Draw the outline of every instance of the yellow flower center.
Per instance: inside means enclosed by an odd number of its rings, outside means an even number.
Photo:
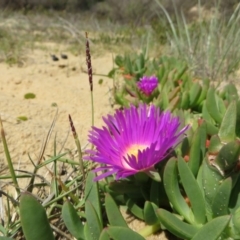
[[[128,156],[134,155],[136,158],[138,163],[138,153],[139,149],[141,151],[145,149],[146,149],[147,146],[145,145],[138,144],[134,144],[130,146],[127,150],[125,156],[130,155]]]

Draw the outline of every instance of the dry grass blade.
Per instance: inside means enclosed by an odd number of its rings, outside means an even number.
[[[79,160],[81,170],[83,177],[84,180],[85,178],[84,168],[83,163],[82,154],[81,145],[76,131],[71,117],[69,114],[69,120],[71,128],[73,135],[77,148]]]
[[[200,0],[198,2],[198,20],[189,23],[186,19],[184,14],[177,9],[173,0],[172,2],[175,9],[175,13],[173,17],[170,14],[163,6],[159,0],[155,0],[165,15],[170,27],[167,35],[168,41],[171,46],[171,54],[185,61],[197,77],[202,78],[208,78],[219,83],[224,80],[231,79],[235,71],[239,68],[240,60],[239,42],[240,34],[239,26],[240,18],[240,4],[237,5],[229,20],[227,18],[221,17],[220,1],[216,1],[214,11],[210,13],[205,9]],[[208,17],[204,16],[208,13]]]
[[[5,196],[11,201],[14,206],[17,206],[19,204],[18,201],[17,201],[12,197],[8,194],[1,190],[0,191],[0,195],[4,195]],[[2,207],[1,208],[2,210]]]
[[[61,24],[61,28],[62,27],[71,33],[73,37],[77,40],[79,44],[83,44],[82,43],[84,39],[84,36],[82,32],[80,31],[75,27],[68,21],[67,20],[60,17],[57,18],[62,21],[63,24]],[[83,39],[81,42],[80,38]]]
[[[58,228],[52,224],[50,224],[51,228],[57,233],[66,239],[71,240],[72,240],[72,238]]]
[[[58,109],[57,107],[56,113],[53,120],[49,130],[47,134],[46,139],[44,143],[40,153],[39,156],[37,163],[38,166],[41,163],[46,147],[49,140],[54,127],[57,119],[58,113]],[[35,176],[38,170],[37,166],[36,168],[35,166],[33,173],[32,178],[31,178],[28,186],[27,191],[32,192],[34,184]]]

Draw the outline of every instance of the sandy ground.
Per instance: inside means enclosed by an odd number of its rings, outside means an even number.
[[[82,70],[86,68],[85,59],[85,55],[81,56],[75,56],[68,54],[68,60],[52,61],[50,55],[38,50],[32,53],[30,57],[25,61],[21,67],[15,66],[11,67],[3,63],[0,64],[0,70],[1,74],[0,83],[0,112],[11,156],[16,169],[32,171],[33,167],[28,155],[29,154],[36,163],[56,112],[58,110],[57,120],[44,155],[47,160],[53,153],[55,135],[56,136],[57,146],[57,152],[64,152],[69,148],[74,155],[75,143],[69,126],[68,114],[71,115],[82,146],[86,145],[88,132],[91,126],[91,101],[88,75]],[[109,90],[112,84],[109,79],[104,78],[103,83],[99,86],[98,81],[100,77],[93,77],[95,117],[96,126],[100,127],[102,123],[101,117],[112,111],[109,101],[110,95]],[[95,72],[105,74],[112,68],[111,54],[92,60]],[[0,163],[1,169],[5,168],[6,162],[2,144],[0,144]],[[36,99],[24,99],[25,93],[35,93]],[[27,117],[28,121],[18,121],[19,116]],[[24,190],[26,184],[22,182],[21,186]],[[52,105],[57,104],[58,108]]]
[[[75,145],[71,134],[68,136],[70,128],[67,114],[71,114],[76,129],[80,138],[82,145],[86,144],[88,131],[91,125],[91,112],[89,83],[87,74],[81,70],[85,67],[85,56],[72,56],[68,54],[69,60],[61,60],[54,63],[50,56],[40,52],[36,52],[32,56],[22,67],[14,66],[10,67],[4,63],[0,64],[0,70],[1,74],[0,83],[0,112],[7,138],[12,158],[14,162],[19,164],[24,167],[30,164],[28,154],[29,152],[33,158],[39,154],[43,141],[46,136],[57,109],[51,105],[56,102],[58,109],[58,118],[48,147],[46,153],[50,154],[53,149],[54,134],[57,134],[58,151],[66,140],[64,148],[74,149]],[[110,112],[111,108],[109,102],[109,89],[112,85],[110,80],[105,77],[101,85],[97,84],[100,77],[93,77],[94,91],[94,95],[95,121],[97,126],[101,126],[101,116]],[[95,72],[106,74],[112,68],[111,54],[91,60],[94,66]],[[24,99],[25,93],[32,93],[36,94],[36,99]],[[5,164],[2,145],[0,151],[0,158],[1,164]],[[20,116],[25,116],[29,120],[20,122],[16,119]]]
[[[76,148],[75,143],[70,130],[68,114],[71,114],[76,129],[83,147],[87,142],[87,135],[91,125],[91,118],[90,91],[88,77],[84,70],[86,68],[85,59],[85,55],[75,56],[68,53],[68,60],[61,59],[55,62],[53,62],[49,54],[39,50],[35,50],[21,66],[10,66],[4,63],[0,63],[0,112],[11,156],[16,169],[31,171],[33,167],[28,155],[29,154],[36,163],[43,143],[46,137],[57,110],[52,104],[56,102],[58,109],[58,117],[45,153],[45,157],[53,154],[54,139],[57,134],[57,151],[70,149],[74,152]],[[94,93],[95,125],[100,127],[102,124],[102,116],[107,114],[113,111],[110,104],[111,98],[110,90],[112,86],[112,81],[106,77],[93,76]],[[96,57],[92,56],[92,63],[95,74],[107,74],[112,68],[112,54],[109,53],[103,56]],[[7,164],[3,149],[2,142],[0,145],[0,166],[2,170],[7,168]],[[144,227],[144,224],[126,216],[129,220],[131,227],[136,230]],[[35,93],[36,99],[24,99],[25,93]],[[161,233],[160,235],[147,238],[149,239],[166,239]],[[24,116],[29,119],[26,121],[18,121],[19,116]],[[21,187],[26,189],[26,183],[22,181]],[[104,83],[100,84],[98,82],[101,77]],[[6,183],[0,182],[2,188]],[[55,54],[59,57],[59,52]]]

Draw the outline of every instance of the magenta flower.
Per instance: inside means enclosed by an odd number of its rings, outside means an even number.
[[[138,108],[132,105],[130,108],[126,108],[123,110],[117,110],[114,116],[109,115],[103,119],[106,125],[101,129],[93,127],[89,134],[89,142],[96,146],[95,150],[87,150],[88,156],[83,157],[86,160],[90,160],[104,165],[95,169],[94,172],[105,171],[100,175],[94,180],[99,180],[113,174],[116,174],[116,179],[123,178],[141,172],[147,172],[154,169],[154,165],[162,160],[168,155],[170,150],[176,146],[181,141],[188,126],[180,129],[180,121],[178,117],[174,117],[170,112],[160,112],[159,108],[155,107],[154,105],[148,106],[145,104],[141,104]]]
[[[140,91],[146,95],[147,96],[151,95],[153,91],[157,88],[158,84],[158,78],[154,76],[149,76],[151,77],[145,76],[143,76],[137,83],[137,85]]]

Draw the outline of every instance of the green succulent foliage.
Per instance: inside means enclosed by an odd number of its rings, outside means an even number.
[[[100,226],[101,224],[101,229],[103,225],[102,215],[101,202],[100,203],[99,189],[98,182],[94,181],[95,175],[93,172],[89,172],[86,180],[85,191],[85,199],[86,203],[87,201],[94,207]]]
[[[210,79],[198,79],[194,78],[185,63],[173,57],[162,56],[154,59],[149,59],[146,55],[146,51],[142,51],[144,52],[137,55],[127,55],[121,56],[119,55],[114,59],[117,66],[108,76],[116,80],[116,73],[122,75],[124,80],[123,84],[113,90],[114,94],[115,103],[125,107],[129,106],[129,104],[134,104],[138,106],[139,102],[152,103],[159,107],[163,110],[167,109],[173,111],[177,109],[188,110],[191,114],[191,118],[197,115],[206,121],[207,129],[207,135],[213,135],[219,133],[220,140],[227,143],[230,139],[226,139],[226,134],[231,140],[235,139],[235,136],[240,137],[240,125],[234,125],[235,131],[233,135],[228,134],[229,129],[231,125],[227,125],[228,121],[224,120],[223,116],[236,122],[240,121],[240,101],[237,90],[234,84],[229,83],[221,90],[217,90],[217,87],[210,83]],[[149,76],[154,75],[160,80],[158,86],[150,96],[146,96],[137,88],[137,82],[145,75]],[[237,111],[233,111],[227,107],[230,106],[237,109]],[[234,115],[225,114],[227,110]],[[219,127],[222,130],[219,132]]]
[[[146,224],[151,225],[153,225],[159,223],[159,222],[158,218],[156,214],[156,210],[158,209],[158,206],[153,203],[149,201],[146,201],[144,207],[144,219],[146,223]]]
[[[220,150],[218,154],[214,160],[212,160],[211,164],[224,176],[228,175],[236,166],[238,164],[238,160],[240,151],[240,143],[237,141],[232,141],[223,146]]]
[[[224,103],[228,104],[233,101],[238,101],[238,94],[235,85],[231,83],[227,84],[221,91],[217,91],[215,86],[210,84],[210,79],[194,79],[186,64],[184,62],[172,57],[163,56],[153,59],[148,59],[146,51],[139,54],[131,55],[127,54],[122,56],[118,55],[115,60],[117,67],[112,70],[109,75],[110,78],[115,78],[115,73],[117,72],[124,76],[130,77],[125,80],[122,88],[115,89],[114,94],[116,98],[117,95],[116,103],[126,106],[130,103],[138,104],[139,100],[147,103],[152,102],[164,109],[168,108],[175,109],[173,108],[189,109],[194,112],[202,113],[203,103],[207,105],[209,116],[212,120],[219,124],[226,109]],[[156,75],[159,80],[158,90],[153,92],[153,95],[147,97],[142,95],[138,90],[135,83],[144,75]],[[118,98],[122,100],[120,103]]]
[[[20,204],[19,208],[20,212],[20,216],[21,224],[23,231],[26,240],[30,240],[34,239],[37,240],[46,239],[53,240],[55,239],[51,228],[48,220],[46,212],[42,205],[31,195],[27,193],[23,193],[20,198]]]
[[[111,237],[110,239],[119,240],[126,239],[139,240],[143,240],[146,239],[139,234],[135,232],[129,228],[127,228],[116,226],[111,226],[107,228],[107,232],[110,237]]]
[[[222,114],[218,121],[218,133],[212,136],[208,134],[206,120],[201,121],[195,133],[188,137],[188,144],[182,143],[182,149],[188,157],[183,159],[180,154],[176,157],[171,158],[167,163],[164,171],[163,180],[167,196],[171,204],[172,212],[162,209],[155,210],[160,221],[170,232],[182,239],[239,239],[240,229],[240,174],[238,166],[240,154],[240,143],[236,135],[236,127],[237,111],[236,102],[234,99],[226,108],[222,106]],[[219,111],[219,104],[216,105]]]
[[[114,200],[109,193],[106,193],[105,198],[105,204],[106,212],[108,219],[109,223],[111,226],[128,227],[127,223],[126,222],[122,216],[119,209]]]
[[[227,226],[230,220],[230,216],[223,216],[215,218],[202,227],[193,237],[192,240],[203,240],[201,239],[215,240],[219,239]]]
[[[216,94],[216,92],[214,88],[212,87],[210,87],[207,93],[206,102],[206,106],[209,113],[211,117],[216,123],[220,124],[223,116],[223,109],[220,108],[220,104],[221,100]]]
[[[177,163],[177,159],[173,158],[168,161],[168,162],[165,168],[164,175],[164,179],[163,179],[166,192],[166,193],[171,204],[174,210],[180,214],[186,221],[190,223],[194,223],[194,216],[191,208],[190,208],[185,200],[184,196],[182,195],[180,187],[178,183]]]
[[[240,237],[240,208],[238,208],[234,211],[231,223],[231,229],[230,227],[231,234],[234,238],[235,239],[239,239]]]
[[[72,204],[68,201],[66,201],[63,206],[62,209],[62,218],[67,228],[72,235],[73,236],[77,239],[79,240],[83,240],[85,239],[84,232],[84,226],[77,212],[77,211]]]
[[[139,207],[139,206],[136,201],[133,200],[135,199],[129,198],[127,196],[126,200],[126,204],[131,213],[137,217],[138,218],[142,220],[144,220],[144,213],[143,208]]]
[[[196,179],[188,165],[183,159],[183,158],[179,157],[177,162],[178,166],[178,170],[182,185],[185,192],[189,199],[194,217],[194,223],[199,224],[203,224],[206,222],[205,201],[204,196],[198,183]]]
[[[160,221],[167,229],[169,231],[175,235],[176,236],[182,239],[190,239],[197,233],[198,229],[198,228],[190,224],[186,223],[181,220],[181,216],[173,214],[169,212],[164,209],[159,209],[156,211]]]
[[[118,240],[131,238],[132,239],[140,240],[144,239],[141,235],[135,232],[129,228],[126,222],[122,216],[117,205],[114,200],[111,196],[110,194],[106,194],[105,199],[105,205],[107,216],[109,223],[110,226],[104,229],[102,233],[103,235],[105,230],[105,235],[110,237],[105,239],[115,239]],[[101,236],[100,235],[100,239],[104,239],[106,238],[101,238]],[[155,214],[155,212],[152,213]]]
[[[207,132],[206,123],[204,123],[199,126],[193,135],[193,139],[190,147],[189,154],[189,160],[188,165],[195,177],[197,176],[199,168],[201,164],[203,157],[203,155],[204,157],[206,152],[206,148]]]
[[[102,211],[101,206],[99,188],[98,183],[94,181],[95,175],[93,172],[89,172],[86,179],[85,192],[85,219],[80,219],[77,211],[73,205],[70,202],[66,201],[62,209],[62,217],[65,224],[70,233],[77,239],[82,240],[99,240],[103,227]],[[84,220],[85,224],[82,224]]]
[[[229,178],[224,179],[222,183],[219,186],[212,202],[212,217],[214,218],[220,216],[228,215],[229,213],[229,211],[228,206],[231,192],[232,186],[232,180],[229,176]]]
[[[117,70],[120,69],[122,70],[124,74],[128,74],[132,76],[139,77],[140,77],[146,72],[147,68],[146,69],[146,64],[148,61],[148,59],[146,55],[146,51],[143,51],[142,53],[134,55],[134,54],[122,56],[118,55],[115,59],[115,64],[116,64],[118,68],[113,69],[108,75],[110,77],[112,77]]]
[[[90,201],[86,201],[85,204],[85,211],[87,223],[87,225],[85,225],[87,234],[87,239],[92,240],[98,240],[101,233],[102,227],[96,211],[94,206]]]
[[[120,240],[124,238],[130,237],[133,239],[140,240],[144,238],[129,228],[112,196],[108,193],[105,194],[105,202],[104,200],[105,209],[109,225],[108,224],[107,228],[103,222],[102,215],[103,208],[102,210],[101,205],[104,203],[100,201],[101,195],[99,187],[99,183],[94,181],[95,175],[93,172],[89,172],[88,176],[86,180],[85,193],[85,219],[80,219],[78,212],[75,208],[70,202],[66,201],[62,209],[62,217],[65,224],[70,233],[77,239],[82,240],[108,240],[112,239],[116,240]],[[138,208],[132,202],[128,204],[132,204],[133,208]],[[137,214],[138,209],[134,210]]]
[[[221,124],[219,130],[219,137],[222,142],[226,143],[232,141],[234,141],[236,137],[236,132],[237,114],[237,107],[236,102],[234,99],[230,104],[225,112],[224,116],[221,122]]]
[[[223,107],[218,101],[221,96],[209,87],[207,95],[212,94],[211,98],[203,101],[203,106],[208,114],[209,119],[205,119],[204,116],[197,122],[199,115],[195,114],[196,117],[190,112],[175,110],[175,112],[188,123],[192,125],[187,137],[173,155],[173,157],[167,157],[166,161],[156,166],[160,179],[156,181],[146,175],[145,178],[137,177],[131,177],[117,182],[113,181],[106,185],[103,191],[108,191],[112,195],[106,195],[106,209],[110,202],[114,203],[113,199],[126,205],[129,211],[138,218],[143,220],[149,225],[154,226],[158,224],[176,236],[182,239],[200,239],[209,234],[209,239],[237,239],[240,234],[239,230],[240,188],[240,180],[238,166],[240,151],[240,143],[236,134],[237,124],[237,105],[235,100]],[[215,101],[215,106],[221,114],[221,119],[214,118],[210,115],[207,101]],[[119,226],[126,223],[123,219],[118,224],[116,218],[122,218],[115,215],[107,219],[112,219],[110,225]],[[117,208],[113,211],[106,210],[110,213],[114,212],[120,216]],[[211,109],[215,111],[212,104]],[[211,228],[211,234],[208,232]]]
[[[130,57],[129,55],[122,56],[118,56],[115,58],[115,62],[118,67],[113,69],[108,75],[110,78],[114,78],[116,73],[117,72],[121,74],[125,80],[123,86],[119,89],[114,90],[114,96],[116,103],[122,106],[127,106],[131,103],[138,105],[139,100],[148,103],[153,102],[157,105],[164,109],[168,108],[173,109],[182,104],[184,105],[184,101],[181,103],[182,89],[185,87],[189,88],[193,85],[190,84],[190,79],[187,74],[187,65],[171,57],[167,57],[163,56],[158,59],[149,60],[146,56],[146,51],[138,55],[134,55]],[[146,96],[142,93],[138,89],[136,84],[139,79],[145,75],[153,75],[153,73],[157,76],[159,80],[159,84],[158,88],[150,96]],[[191,98],[191,104],[195,104],[197,100],[197,96],[194,95],[200,95],[201,92],[194,87],[190,92]],[[184,94],[184,98],[186,101],[190,101],[188,95]],[[202,88],[201,87],[198,83],[198,87]],[[188,105],[186,105],[187,110]]]

